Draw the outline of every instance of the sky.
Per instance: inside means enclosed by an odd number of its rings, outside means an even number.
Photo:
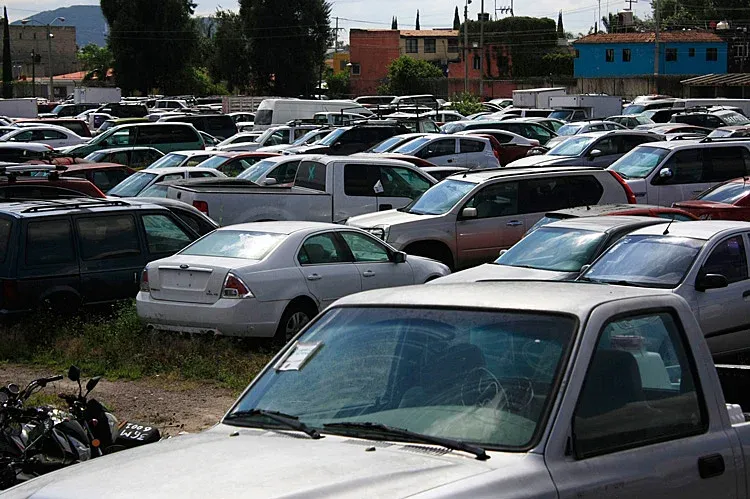
[[[343,39],[348,39],[347,30],[352,27],[367,28],[390,28],[392,16],[397,16],[400,29],[413,29],[417,10],[420,9],[420,24],[422,29],[436,27],[452,27],[455,6],[459,6],[462,18],[465,1],[447,0],[328,0],[332,5],[332,17],[338,16]],[[563,3],[558,0],[514,0],[514,13],[518,16],[547,17],[557,19],[557,12],[562,6],[565,30],[576,34],[580,32],[587,33],[590,26],[597,22],[599,7],[603,16],[608,11],[613,13],[626,7],[624,0],[567,0]],[[71,5],[98,4],[99,0],[16,0],[4,0],[11,20],[23,19],[37,12]],[[209,15],[219,8],[234,10],[238,8],[236,0],[193,0],[198,4],[197,15]],[[485,11],[491,14],[495,7],[509,7],[511,0],[485,0]],[[633,6],[637,15],[643,16],[651,12],[650,1],[640,0]],[[469,10],[469,19],[477,19],[481,0],[472,0]]]

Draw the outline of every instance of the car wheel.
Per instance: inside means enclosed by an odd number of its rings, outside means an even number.
[[[312,306],[304,302],[292,302],[286,309],[280,321],[274,338],[274,342],[280,345],[284,345],[292,338],[308,323],[313,319],[317,312]]]

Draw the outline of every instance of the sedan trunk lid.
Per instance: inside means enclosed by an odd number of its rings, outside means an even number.
[[[162,300],[208,304],[215,303],[220,298],[223,285],[227,275],[238,264],[236,259],[228,258],[179,255],[179,258],[171,258],[157,261],[148,266],[150,291],[151,297],[157,300]]]

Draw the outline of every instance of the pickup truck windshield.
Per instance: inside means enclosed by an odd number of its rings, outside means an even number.
[[[650,146],[638,146],[615,162],[608,169],[613,170],[625,179],[636,178],[646,178],[662,161],[671,152],[667,149]]]
[[[556,156],[578,156],[582,154],[587,147],[597,139],[597,137],[583,136],[572,136],[557,145],[548,151],[547,155]]]
[[[238,258],[254,260],[261,260],[267,255],[282,241],[288,236],[284,234],[250,231],[228,230],[219,230],[211,233],[182,250],[179,254],[185,255]]]
[[[495,261],[495,264],[562,272],[579,272],[582,266],[588,264],[592,259],[597,249],[605,238],[605,234],[599,232],[584,230],[575,230],[563,228],[541,227],[525,237]]]
[[[356,425],[335,425],[339,423],[366,422],[404,429],[426,435],[460,440],[488,448],[520,450],[532,444],[538,431],[544,426],[549,407],[556,396],[557,379],[575,333],[576,322],[571,316],[459,309],[362,307],[358,308],[336,308],[324,314],[298,341],[304,347],[284,357],[260,377],[232,410],[224,424],[236,424],[232,414],[253,410],[278,411],[324,433],[357,434]],[[394,440],[410,441],[408,436],[394,436]]]
[[[119,197],[131,197],[135,196],[140,192],[157,177],[157,173],[148,173],[144,171],[140,171],[130,176],[121,182],[109,191],[108,190],[107,195]]]
[[[670,289],[676,287],[684,278],[705,242],[697,239],[669,236],[631,235],[623,238],[603,254],[583,276],[583,280],[608,283]]]
[[[431,188],[405,208],[404,211],[415,214],[426,215],[440,215],[448,212],[468,193],[477,185],[474,183],[449,179],[441,182]]]

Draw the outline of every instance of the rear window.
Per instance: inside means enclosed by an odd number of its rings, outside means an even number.
[[[256,260],[261,260],[286,238],[287,234],[282,234],[248,231],[222,230],[213,232],[182,251],[180,254],[185,255],[238,258]]]
[[[321,163],[310,161],[305,161],[300,164],[294,185],[320,191],[325,192],[326,186],[326,165]]]
[[[9,244],[10,232],[12,225],[11,221],[6,219],[0,219],[0,263],[4,262],[6,257]]]
[[[26,264],[32,266],[68,263],[75,261],[75,255],[72,240],[72,234],[70,222],[66,219],[58,219],[38,222],[32,222],[28,224],[25,257]]]

